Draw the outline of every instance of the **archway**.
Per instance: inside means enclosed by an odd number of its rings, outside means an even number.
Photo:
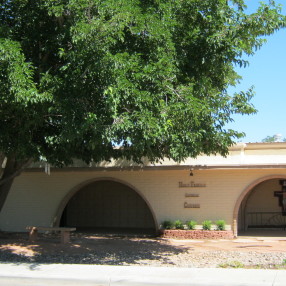
[[[234,213],[234,222],[237,218],[237,235],[244,234],[259,233],[273,236],[279,233],[272,231],[276,230],[284,230],[286,226],[286,216],[282,216],[281,206],[279,206],[279,199],[274,196],[274,192],[281,190],[280,180],[285,178],[278,176],[270,176],[272,177],[263,178],[256,181],[246,188],[240,197],[236,205]]]
[[[60,219],[60,226],[74,226],[80,231],[120,232],[145,233],[156,233],[156,225],[154,217],[151,210],[144,198],[132,187],[120,182],[108,179],[104,179],[91,182],[81,187],[66,201],[65,206]]]

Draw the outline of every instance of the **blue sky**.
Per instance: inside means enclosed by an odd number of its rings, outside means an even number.
[[[227,126],[236,130],[245,132],[247,136],[239,141],[246,142],[259,142],[264,138],[269,135],[271,136],[278,133],[282,134],[283,138],[286,138],[286,51],[286,29],[283,29],[268,37],[267,42],[254,56],[248,58],[250,65],[243,69],[237,69],[238,73],[243,77],[241,84],[234,89],[237,91],[242,90],[246,90],[253,85],[255,88],[255,96],[252,101],[258,111],[257,114],[250,116],[234,116],[235,122]],[[246,0],[245,2],[252,11],[260,2],[256,0]],[[283,14],[286,14],[286,1],[277,0],[276,3],[284,3]]]

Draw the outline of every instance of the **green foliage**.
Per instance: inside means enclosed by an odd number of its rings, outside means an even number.
[[[184,229],[184,225],[182,221],[180,220],[176,220],[174,223],[175,230],[176,229]]]
[[[187,0],[183,1],[151,1],[123,0],[119,2],[112,0],[85,0],[1,1],[0,15],[0,155],[24,160],[45,158],[49,162],[58,166],[70,164],[77,158],[88,163],[120,158],[129,159],[142,163],[142,158],[147,157],[152,163],[167,158],[180,161],[188,157],[195,157],[201,153],[226,155],[230,145],[244,134],[225,127],[235,114],[251,114],[257,111],[250,102],[253,95],[252,89],[234,94],[227,94],[228,87],[236,85],[241,77],[235,72],[235,66],[246,66],[247,62],[242,56],[252,55],[263,43],[263,37],[285,26],[286,20],[273,0],[266,4],[261,4],[256,13],[246,15],[244,1]]]
[[[238,261],[230,261],[232,262],[228,262],[221,264],[219,264],[219,267],[224,268],[244,268],[245,266],[244,264]]]
[[[275,142],[275,135],[273,136],[268,136],[263,139],[262,138],[262,142],[266,143]]]
[[[286,138],[280,138],[280,136],[282,137],[281,135],[277,134],[276,135],[270,136],[268,136],[263,139],[262,138],[262,142],[267,143],[278,142],[282,142],[280,141],[286,142]]]
[[[213,221],[207,220],[206,220],[202,222],[202,226],[203,230],[211,230],[212,222]]]
[[[224,220],[218,220],[215,222],[217,230],[221,230],[221,231],[225,230],[225,224],[226,224]]]
[[[226,92],[228,86],[237,84],[239,78],[234,69],[235,65],[247,65],[242,54],[251,54],[264,43],[261,37],[272,33],[285,25],[285,17],[279,14],[279,8],[273,3],[261,5],[256,14],[247,15],[242,1],[188,1],[147,2],[128,0],[121,1],[119,6],[114,0],[47,1],[2,1],[0,16],[0,35],[3,39],[1,45],[9,45],[11,50],[4,48],[0,67],[10,66],[1,78],[1,99],[17,96],[17,101],[27,105],[24,117],[29,117],[31,107],[28,103],[33,102],[38,108],[30,116],[26,129],[33,129],[21,144],[33,146],[35,159],[42,155],[55,164],[68,164],[74,158],[97,162],[105,159],[125,157],[140,162],[144,156],[154,161],[167,157],[179,161],[189,156],[196,156],[201,153],[217,153],[226,154],[228,146],[243,134],[225,128],[233,113],[250,114],[256,111],[249,102],[253,94],[252,90],[231,95]],[[15,101],[6,100],[1,104],[2,119],[15,124]],[[9,139],[14,147],[13,137],[5,130],[1,134],[0,143]],[[2,153],[9,153],[7,145],[0,144]],[[2,129],[12,130],[6,124],[1,124]],[[20,60],[22,65],[15,66]],[[124,148],[113,148],[119,145]]]
[[[186,224],[188,229],[193,230],[196,228],[197,222],[192,220],[191,221],[187,221]]]
[[[173,222],[169,220],[166,220],[162,222],[162,228],[165,229],[173,229],[174,227],[174,222]]]

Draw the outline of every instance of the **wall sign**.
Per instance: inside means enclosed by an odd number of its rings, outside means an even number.
[[[200,195],[199,194],[189,193],[185,193],[185,197],[199,197]]]
[[[184,208],[200,208],[200,204],[189,203],[185,202],[184,204]]]
[[[179,188],[205,188],[206,186],[206,184],[202,183],[196,183],[193,181],[189,182],[191,183],[187,183],[179,182]]]

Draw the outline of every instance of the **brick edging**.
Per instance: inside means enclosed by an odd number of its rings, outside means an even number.
[[[207,230],[160,230],[160,236],[164,238],[169,238],[190,239],[233,239],[234,235],[233,231],[227,231]]]

